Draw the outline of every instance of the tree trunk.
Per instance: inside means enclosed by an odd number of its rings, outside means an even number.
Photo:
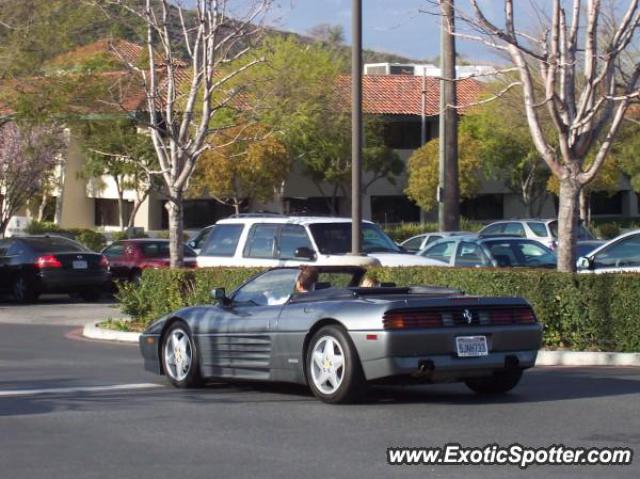
[[[48,196],[47,194],[43,193],[42,196],[39,206],[38,205],[37,220],[38,222],[42,222],[44,219],[45,209],[47,204]]]
[[[237,198],[233,200],[233,204],[235,215],[238,216],[240,215],[240,202]]]
[[[559,202],[558,223],[558,271],[573,272],[576,270],[576,246],[578,223],[578,209],[581,187],[573,178],[569,178],[560,180]]]
[[[182,267],[183,263],[183,231],[184,227],[183,218],[183,200],[182,193],[174,192],[174,193],[166,205],[168,212],[169,229],[170,251],[170,266],[173,268]]]
[[[61,225],[63,211],[63,207],[65,184],[66,162],[65,160],[61,160],[60,165],[60,170],[58,180],[58,195],[56,198],[56,202],[54,218],[54,223],[57,225]]]
[[[579,204],[580,218],[585,226],[589,226],[589,199],[590,201],[589,195],[583,187],[580,193],[579,200]]]

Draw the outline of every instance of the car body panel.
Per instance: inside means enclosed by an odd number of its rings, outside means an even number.
[[[283,304],[252,306],[232,302],[227,305],[217,304],[185,308],[165,316],[150,325],[140,337],[140,347],[147,369],[160,373],[160,347],[163,332],[176,320],[185,321],[193,334],[200,356],[201,374],[206,377],[284,381],[305,384],[305,353],[308,342],[315,331],[324,324],[338,324],[346,330],[356,350],[367,381],[383,380],[387,378],[417,376],[424,362],[436,365],[428,381],[451,381],[479,375],[487,375],[506,367],[508,361],[515,361],[521,369],[532,367],[542,339],[542,327],[539,323],[496,325],[487,322],[492,310],[530,309],[530,305],[522,298],[510,298],[465,296],[455,291],[442,288],[330,288],[291,297]],[[442,315],[442,327],[400,330],[385,329],[383,321],[389,311],[429,311]],[[455,337],[483,335],[488,339],[489,355],[480,357],[457,357],[455,350]],[[472,319],[467,322],[463,320],[467,311]]]
[[[583,256],[589,261],[590,268],[580,268],[578,265],[578,272],[585,274],[597,274],[627,272],[640,272],[640,229],[630,231],[619,236],[605,243]],[[613,248],[622,247],[625,243],[627,245],[625,254],[616,261],[615,252],[612,257]],[[599,260],[606,255],[612,256],[605,260]],[[611,263],[609,266],[605,263]]]

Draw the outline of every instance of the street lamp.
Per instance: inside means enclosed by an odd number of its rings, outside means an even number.
[[[362,124],[362,0],[353,0],[352,7],[352,34],[353,38],[352,55],[352,192],[352,254],[361,254],[362,233],[361,228],[362,217],[361,190],[363,129]]]

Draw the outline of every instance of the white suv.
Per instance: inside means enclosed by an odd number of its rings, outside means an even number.
[[[362,229],[363,235],[362,250],[367,255],[359,256],[348,255],[351,249],[351,220],[347,218],[323,217],[298,217],[254,215],[247,214],[222,220],[214,225],[197,259],[199,267],[225,266],[230,267],[243,266],[248,267],[298,266],[308,264],[322,266],[328,265],[383,266],[442,266],[441,262],[406,253],[397,245],[374,223],[363,220]]]

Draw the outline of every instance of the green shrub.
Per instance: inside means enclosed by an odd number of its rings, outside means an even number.
[[[621,226],[617,223],[604,223],[596,226],[596,236],[602,239],[611,239],[617,237],[621,232]]]
[[[382,282],[393,282],[399,285],[435,285],[457,288],[469,294],[488,296],[522,296],[532,304],[540,321],[545,325],[544,343],[547,347],[576,349],[635,352],[640,351],[640,311],[637,306],[637,299],[640,295],[640,274],[574,274],[543,270],[474,269],[417,267],[413,268],[377,268],[367,273]],[[123,311],[139,322],[145,324],[167,313],[185,306],[211,303],[209,292],[214,287],[225,287],[229,292],[260,270],[245,268],[212,268],[192,270],[171,269],[145,270],[139,286],[128,284],[122,286],[118,295]]]
[[[61,228],[56,224],[48,222],[44,222],[32,221],[29,225],[26,230],[27,233],[37,235],[50,233],[68,237],[77,241],[93,251],[100,251],[106,245],[106,239],[104,235],[96,231],[85,228]]]
[[[112,233],[112,241],[118,241],[127,239],[138,238],[148,238],[148,235],[142,231],[139,230],[135,228],[130,236],[127,231],[119,231]]]

